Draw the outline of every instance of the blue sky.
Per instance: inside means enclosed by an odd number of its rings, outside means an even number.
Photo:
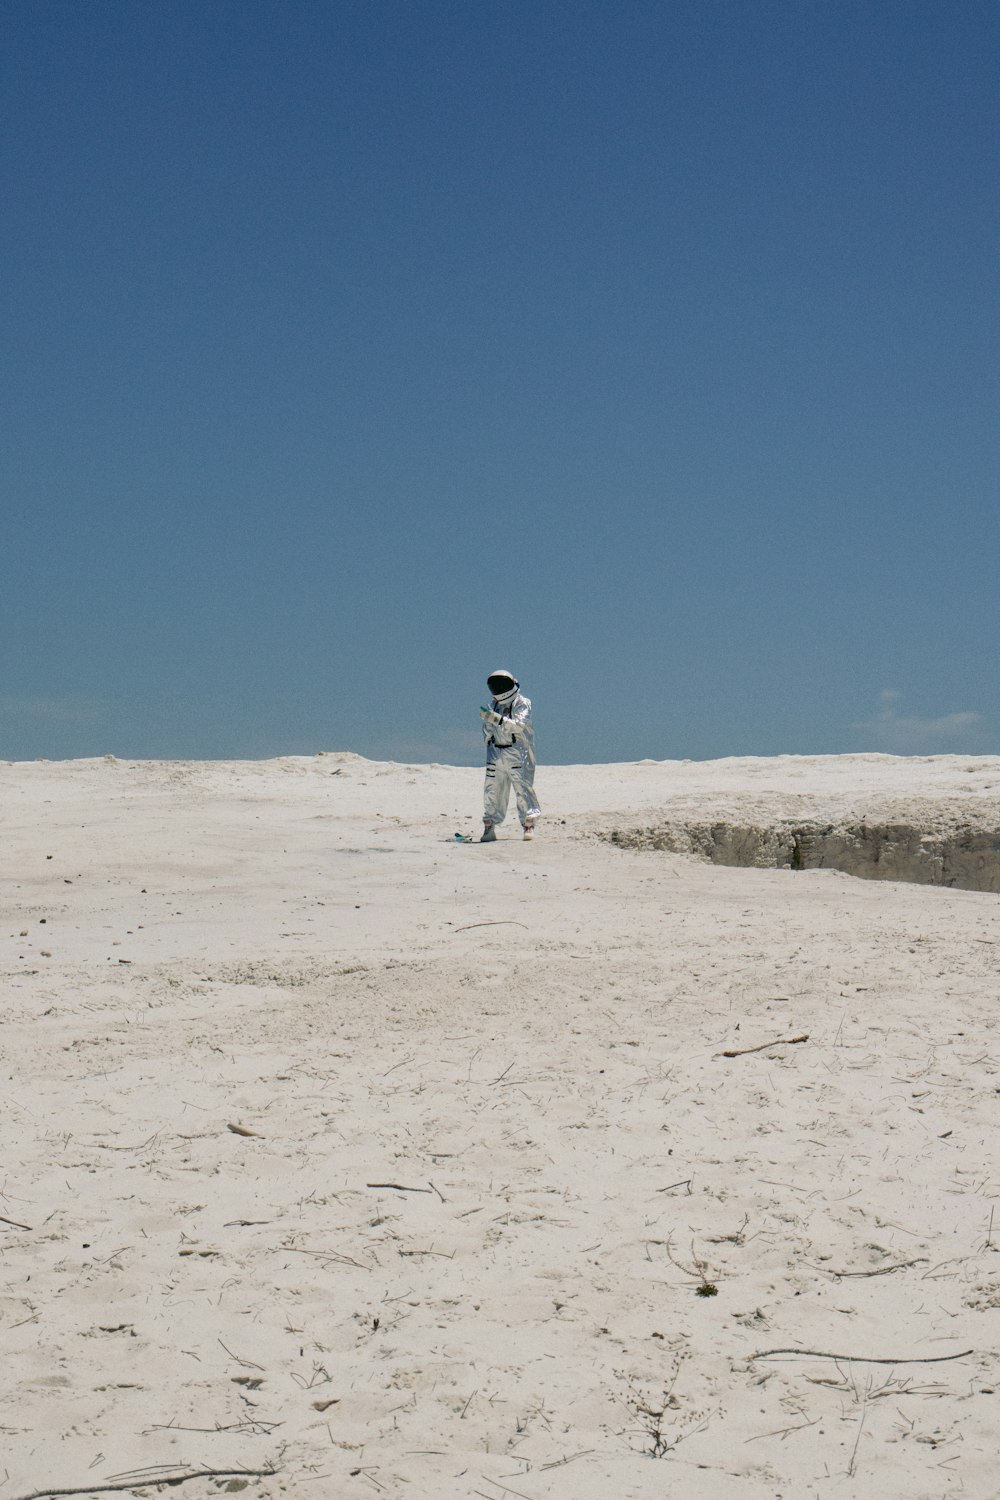
[[[4,19],[2,107],[4,425],[0,568],[0,756],[230,757],[347,749],[382,758],[476,762],[485,672],[509,665],[535,700],[540,758],[558,762],[779,753],[1000,751],[994,676],[998,629],[1000,10],[991,0],[494,0],[92,0],[8,0]]]

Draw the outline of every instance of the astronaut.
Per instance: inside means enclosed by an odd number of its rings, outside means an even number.
[[[530,700],[519,691],[519,684],[509,671],[499,670],[488,675],[487,682],[492,698],[491,707],[481,709],[487,752],[484,794],[484,829],[480,842],[491,842],[496,840],[495,827],[504,821],[512,785],[525,840],[534,838],[535,821],[542,814],[534,794],[533,783],[536,762]]]

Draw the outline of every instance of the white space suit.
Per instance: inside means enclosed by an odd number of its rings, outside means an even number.
[[[513,685],[493,695],[491,708],[484,720],[483,731],[487,749],[484,797],[484,821],[488,828],[502,823],[505,817],[512,787],[515,794],[518,813],[522,825],[527,831],[541,812],[534,793],[533,784],[536,762],[530,700],[520,692],[519,685],[509,672],[495,672],[488,679],[491,685],[504,677]]]

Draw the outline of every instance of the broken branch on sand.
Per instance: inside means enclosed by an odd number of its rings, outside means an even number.
[[[69,1488],[63,1487],[40,1489],[21,1496],[11,1497],[11,1500],[42,1500],[46,1497],[54,1497],[134,1490],[138,1487],[175,1486],[193,1479],[204,1477],[227,1478],[271,1477],[278,1473],[277,1469],[269,1467],[261,1470],[243,1469],[228,1470],[212,1469],[193,1470],[180,1474],[170,1473],[160,1474],[155,1471],[141,1470],[124,1482],[101,1484],[90,1484],[84,1487]]]
[[[880,1276],[888,1274],[923,1263],[927,1263],[929,1257],[919,1257],[913,1259],[870,1270],[835,1270],[831,1268],[821,1268],[836,1279],[849,1278],[866,1278]]]
[[[483,921],[456,927],[454,931],[459,932],[492,925],[518,925],[528,931],[527,924],[514,920],[494,920],[490,921]]]
[[[365,1186],[370,1189],[382,1189],[406,1192],[431,1193],[433,1189],[429,1188],[407,1186],[391,1182],[368,1182]]]
[[[745,1440],[746,1443],[772,1437],[785,1437],[790,1434],[807,1429],[817,1424],[823,1418],[817,1418],[810,1421],[806,1421],[784,1428],[761,1434],[757,1434]]]
[[[347,1265],[368,1271],[372,1271],[374,1267],[360,1262],[339,1252],[318,1250],[282,1244],[281,1249],[286,1252],[312,1256],[322,1261],[325,1266],[331,1263]]]
[[[218,1337],[218,1343],[230,1357],[243,1367],[264,1371],[264,1367],[252,1361],[247,1360],[237,1355]]]
[[[0,1223],[6,1224],[26,1231],[31,1231],[31,1227],[17,1221],[10,1220],[10,1219],[0,1215]]]
[[[773,1040],[750,1048],[724,1051],[716,1055],[725,1058],[731,1058],[767,1050],[772,1047],[782,1045],[793,1045],[806,1042],[809,1038],[808,1033],[790,1038]]]
[[[935,1356],[892,1358],[847,1355],[810,1349],[780,1348],[753,1354],[747,1357],[749,1362],[781,1355],[807,1356],[832,1359],[843,1362],[860,1362],[893,1365],[901,1363],[927,1363],[946,1362],[968,1357],[976,1351],[970,1349],[947,1356]]]

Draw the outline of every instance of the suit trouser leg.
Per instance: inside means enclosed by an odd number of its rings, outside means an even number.
[[[511,786],[510,768],[502,755],[488,761],[485,774],[484,797],[484,821],[495,824],[502,823],[506,814]]]
[[[539,815],[540,811],[533,789],[533,767],[523,765],[514,769],[511,777],[515,794],[518,813],[522,826]]]

